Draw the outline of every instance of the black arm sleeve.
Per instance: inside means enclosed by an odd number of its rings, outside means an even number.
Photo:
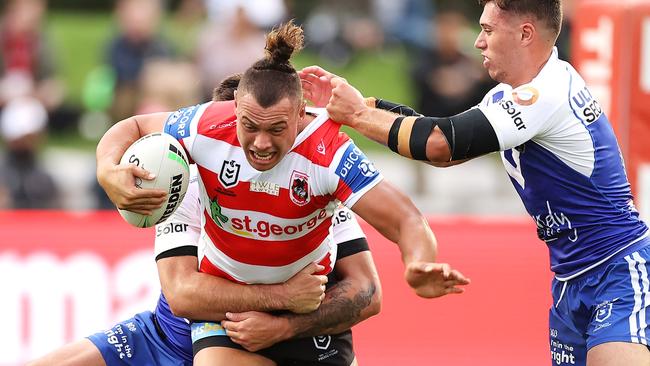
[[[198,251],[197,246],[193,245],[186,245],[188,246],[183,246],[170,249],[161,253],[156,256],[155,260],[157,261],[164,258],[180,256],[193,256],[198,257]]]
[[[496,133],[488,120],[478,108],[474,108],[451,117],[437,119],[437,124],[445,136],[449,144],[451,152],[451,160],[462,160],[477,157],[491,152],[500,151],[500,146]]]
[[[405,116],[421,116],[421,114],[415,111],[415,110],[408,106],[387,101],[382,99],[376,98],[375,106],[377,109],[381,109],[395,113]]]

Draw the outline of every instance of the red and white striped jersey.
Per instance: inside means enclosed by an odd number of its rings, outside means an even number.
[[[287,155],[272,170],[258,171],[250,166],[237,138],[234,101],[226,102],[211,102],[181,109],[170,116],[165,124],[165,132],[177,138],[185,148],[191,160],[197,164],[200,178],[202,213],[202,230],[199,252],[200,271],[246,283],[276,283],[285,281],[311,262],[320,262],[331,272],[337,251],[331,236],[331,216],[339,201],[349,207],[382,179],[372,164],[347,136],[339,131],[339,125],[331,121],[324,110],[299,134]]]

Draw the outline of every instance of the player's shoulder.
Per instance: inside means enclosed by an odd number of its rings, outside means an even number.
[[[216,102],[211,101],[204,103],[180,108],[176,111],[170,114],[165,123],[165,131],[173,136],[180,138],[187,138],[194,134],[210,135],[226,129],[229,127],[235,127],[236,114],[233,101]],[[192,125],[197,126],[192,129]]]
[[[319,108],[312,108],[308,111],[315,117],[300,133],[297,137],[292,151],[307,158],[315,164],[323,166],[329,166],[339,150],[351,140],[348,136],[340,131],[340,124],[337,123],[330,119],[325,109]]]

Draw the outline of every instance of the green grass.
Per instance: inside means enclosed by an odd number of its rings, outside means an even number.
[[[72,103],[81,104],[81,91],[86,75],[103,61],[105,56],[105,46],[113,31],[113,24],[109,14],[89,13],[53,13],[48,16],[47,29],[47,35],[52,44],[59,75],[66,84],[68,91],[68,100]]]
[[[412,105],[414,97],[412,91],[408,70],[409,65],[406,53],[401,49],[393,49],[379,52],[362,53],[355,55],[352,61],[345,67],[336,67],[308,52],[298,55],[294,62],[297,68],[316,64],[332,72],[345,78],[366,96],[374,96],[393,101]],[[350,135],[362,150],[386,150],[384,147],[368,139],[351,129],[344,127],[344,131]]]
[[[106,45],[115,31],[111,13],[92,13],[54,12],[49,14],[46,31],[53,48],[59,76],[67,86],[69,103],[81,106],[83,85],[88,74],[104,61]],[[295,58],[294,62],[297,68],[317,64],[346,78],[365,95],[370,95],[408,104],[412,104],[413,97],[408,72],[409,61],[405,52],[399,49],[356,54],[346,67],[337,67],[327,63],[308,51],[304,51]],[[188,49],[187,45],[193,42],[185,35],[193,33],[179,29],[179,25],[167,21],[164,25],[164,31],[182,52]],[[86,149],[95,143],[82,141],[78,136],[50,136],[49,143],[55,145],[80,147]],[[346,129],[362,149],[385,149],[354,132]]]

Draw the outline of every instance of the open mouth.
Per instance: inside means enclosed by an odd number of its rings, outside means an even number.
[[[276,153],[272,152],[268,152],[264,153],[259,152],[251,151],[250,154],[254,160],[258,161],[262,163],[268,162],[272,160]]]

